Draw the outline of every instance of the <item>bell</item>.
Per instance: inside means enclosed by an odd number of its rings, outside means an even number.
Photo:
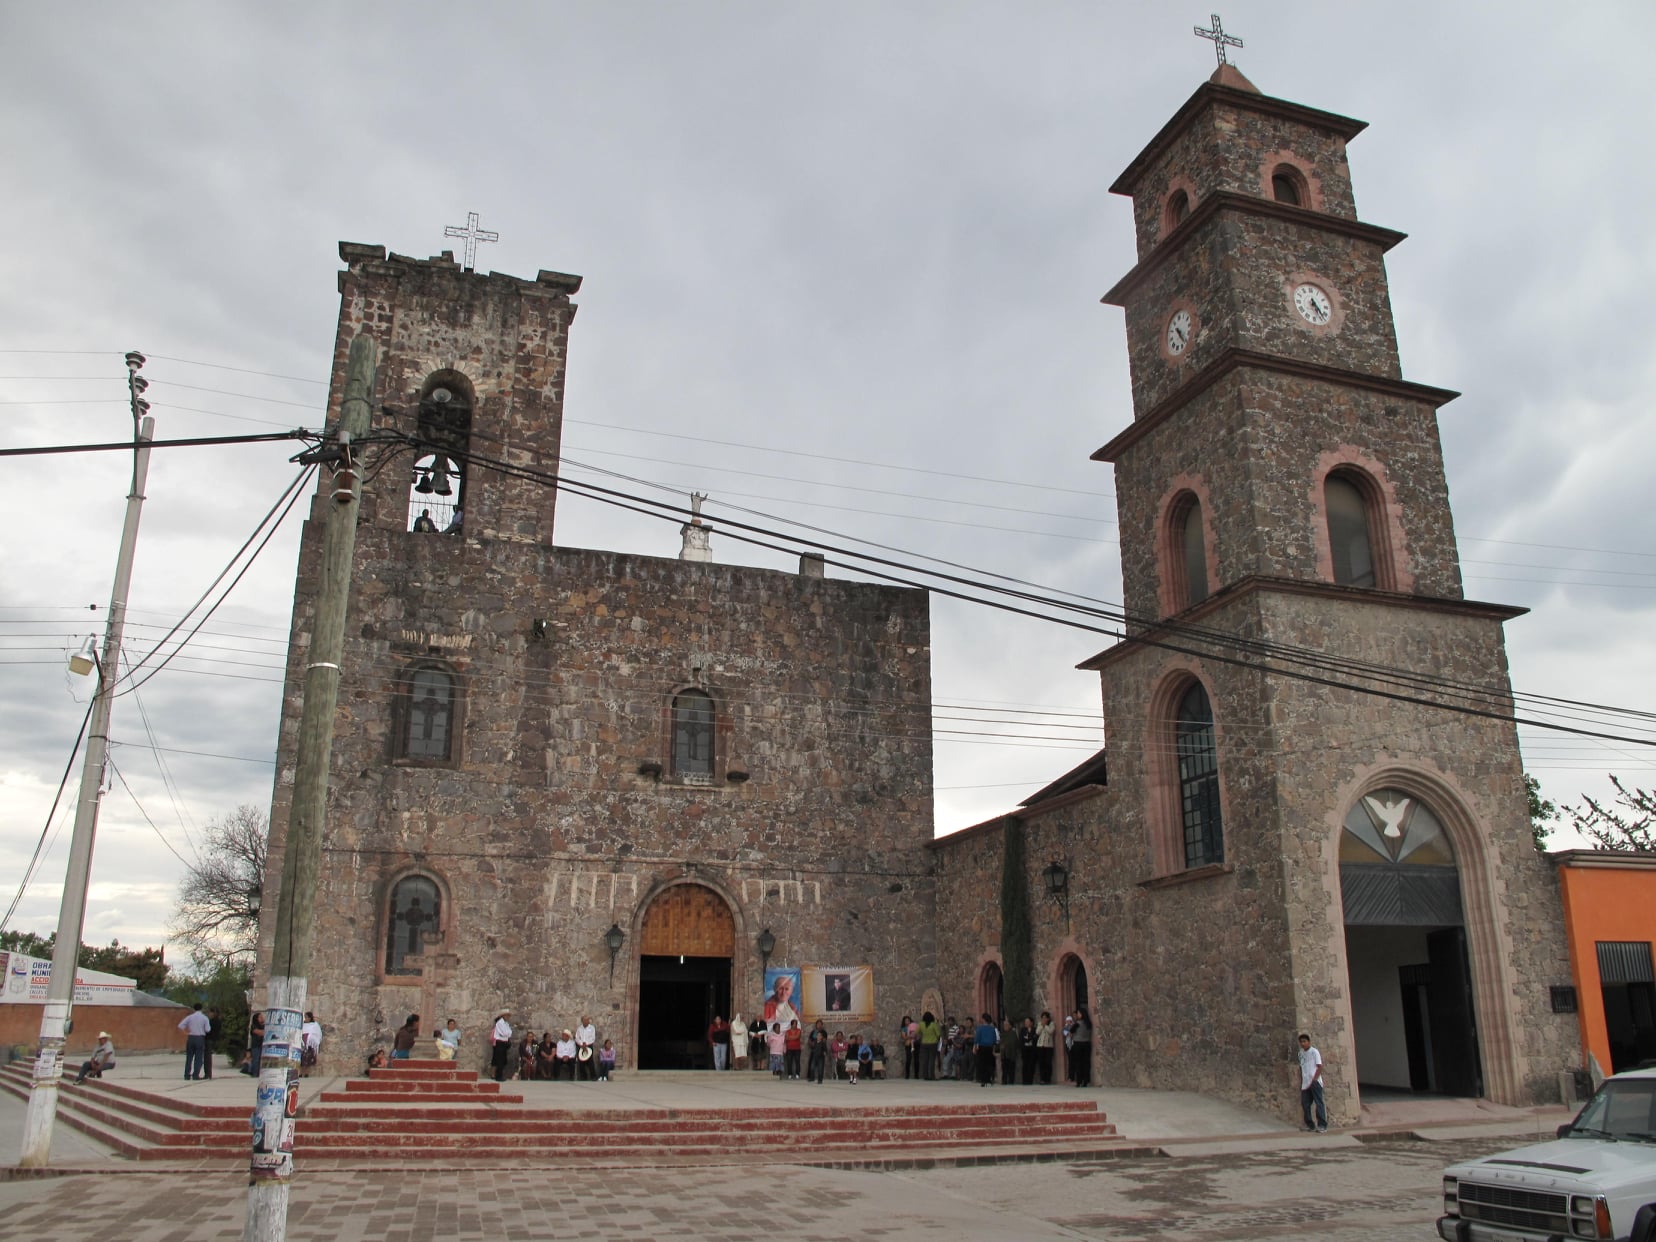
[[[416,470],[417,480],[414,487],[414,492],[425,495],[433,494],[434,489],[430,471],[424,468]]]
[[[431,491],[440,496],[448,496],[452,494],[452,488],[450,484],[446,458],[440,456],[435,459],[431,472]]]

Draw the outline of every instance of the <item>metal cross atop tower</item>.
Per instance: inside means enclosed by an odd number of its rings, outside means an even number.
[[[475,212],[469,212],[466,226],[446,226],[444,232],[445,237],[457,237],[465,239],[464,254],[464,268],[468,271],[475,270],[475,256],[478,242],[498,243],[499,233],[479,229],[479,215]]]
[[[1239,48],[1244,46],[1242,39],[1224,33],[1220,15],[1215,13],[1211,15],[1212,29],[1205,29],[1198,26],[1193,29],[1196,36],[1212,40],[1215,46],[1218,64],[1223,65],[1228,63],[1226,47],[1231,46]]]

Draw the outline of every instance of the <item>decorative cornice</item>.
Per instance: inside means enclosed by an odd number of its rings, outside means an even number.
[[[1656,853],[1639,851],[1573,849],[1546,853],[1547,858],[1560,867],[1587,869],[1639,870],[1656,870]]]
[[[1205,107],[1222,103],[1243,110],[1274,116],[1331,131],[1347,142],[1368,127],[1366,122],[1209,81],[1200,86],[1131,162],[1110,187],[1112,193],[1131,196],[1145,171],[1177,138]]]
[[[1239,600],[1258,593],[1308,596],[1448,615],[1470,616],[1502,622],[1527,614],[1529,608],[1468,600],[1416,595],[1308,580],[1249,575],[1231,584],[1199,604],[1142,629],[1074,667],[1081,670],[1099,671],[1119,661],[1138,648],[1176,643],[1182,647],[1194,644],[1223,643],[1226,638],[1187,632],[1190,627]]]
[[[1195,208],[1100,299],[1103,304],[1122,306],[1129,294],[1176,254],[1185,240],[1206,221],[1223,211],[1283,220],[1376,244],[1384,254],[1408,236],[1399,231],[1235,191],[1215,191],[1201,199]]]
[[[1212,385],[1238,369],[1254,369],[1363,389],[1427,404],[1435,410],[1459,396],[1459,392],[1390,377],[1338,368],[1303,360],[1232,347],[1224,351],[1193,376],[1136,418],[1134,422],[1090,456],[1090,460],[1115,462],[1123,452]]]

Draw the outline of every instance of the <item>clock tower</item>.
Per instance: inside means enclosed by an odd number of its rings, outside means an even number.
[[[1135,420],[1093,456],[1114,464],[1128,628],[1124,640],[1081,666],[1100,672],[1109,742],[1108,793],[1098,813],[1095,864],[1110,875],[1093,955],[1100,1047],[1121,1049],[1118,1071],[1099,1065],[1103,1081],[1205,1090],[1281,1108],[1284,1067],[1298,1031],[1310,1032],[1325,1056],[1330,1113],[1348,1122],[1359,1114],[1358,1082],[1525,1104],[1556,1096],[1557,1072],[1575,1065],[1573,1021],[1548,1011],[1549,985],[1569,982],[1554,879],[1532,842],[1501,627],[1524,610],[1464,598],[1436,418],[1455,393],[1403,378],[1383,257],[1404,235],[1358,219],[1345,150],[1364,123],[1261,94],[1233,65],[1221,64],[1110,187],[1133,201],[1138,262],[1103,299],[1125,310]]]

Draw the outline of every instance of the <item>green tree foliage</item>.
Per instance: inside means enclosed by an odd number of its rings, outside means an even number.
[[[1034,1007],[1032,929],[1028,888],[1024,825],[1014,816],[1007,816],[1003,822],[1003,848],[1000,899],[1001,929],[1000,942],[1006,1015],[1016,1021],[1032,1014]]]
[[[1551,830],[1550,826],[1559,820],[1559,812],[1555,804],[1541,796],[1538,779],[1525,773],[1524,781],[1528,802],[1528,810],[1536,849],[1544,853],[1547,848],[1547,838]]]
[[[188,949],[199,971],[208,969],[213,962],[239,964],[250,968],[255,955],[268,830],[267,816],[260,808],[245,804],[208,825],[201,850],[181,881],[177,909],[170,926],[171,934]]]
[[[162,948],[132,949],[113,939],[109,946],[95,948],[81,943],[77,960],[80,968],[106,972],[134,979],[140,991],[151,992],[162,990],[168,982],[169,971]],[[52,959],[55,947],[55,933],[44,937],[34,933],[18,931],[0,932],[0,949],[17,952],[37,958]]]
[[[253,984],[247,965],[221,960],[209,964],[203,973],[189,974],[174,973],[165,991],[167,998],[188,1006],[199,1002],[206,1008],[218,1007],[221,1026],[218,1048],[221,1055],[236,1057],[246,1045],[249,1011],[247,995]]]
[[[51,959],[55,941],[55,934],[43,937],[35,933],[17,930],[7,930],[0,933],[0,950],[14,952],[33,957]]]
[[[1616,793],[1612,806],[1606,806],[1590,797],[1584,797],[1585,807],[1570,808],[1567,812],[1575,829],[1604,850],[1656,852],[1656,793],[1625,786],[1612,774],[1610,779]]]

